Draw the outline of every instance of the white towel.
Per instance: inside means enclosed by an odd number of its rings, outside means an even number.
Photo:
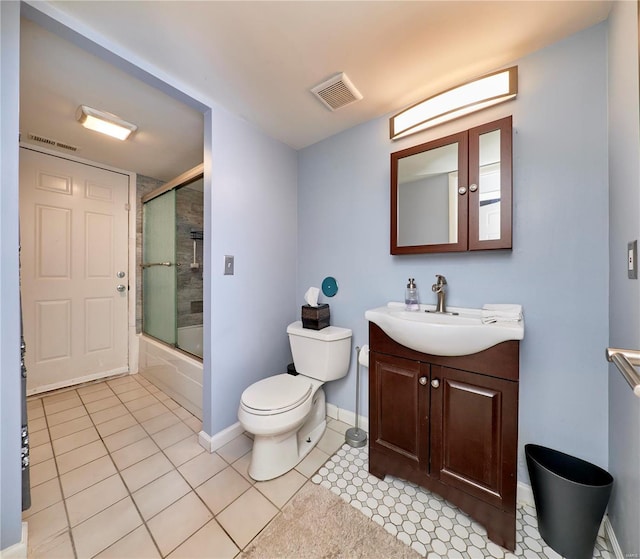
[[[522,306],[517,304],[485,304],[482,308],[482,323],[489,324],[499,322],[519,322],[523,319]]]

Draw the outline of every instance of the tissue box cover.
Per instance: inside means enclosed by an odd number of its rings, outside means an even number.
[[[322,304],[315,307],[308,305],[303,305],[302,308],[301,316],[303,328],[306,328],[316,330],[320,330],[329,326],[330,320],[330,311],[329,304]]]

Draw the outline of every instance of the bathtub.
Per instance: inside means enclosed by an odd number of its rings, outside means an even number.
[[[200,419],[202,419],[203,369],[202,361],[170,347],[143,334],[139,338],[139,360],[138,369],[140,374],[159,388],[182,406]],[[200,334],[200,348],[202,343]]]

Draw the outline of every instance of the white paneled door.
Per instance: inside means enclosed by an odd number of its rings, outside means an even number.
[[[24,148],[20,148],[20,197],[21,285],[28,388],[29,393],[41,392],[128,370],[127,316],[129,275],[128,270],[128,199],[129,175],[119,173]]]

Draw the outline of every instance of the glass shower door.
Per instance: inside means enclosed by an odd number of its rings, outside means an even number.
[[[176,247],[175,243],[176,219],[176,190],[171,190],[144,203],[143,210],[143,332],[172,345],[176,345]]]

